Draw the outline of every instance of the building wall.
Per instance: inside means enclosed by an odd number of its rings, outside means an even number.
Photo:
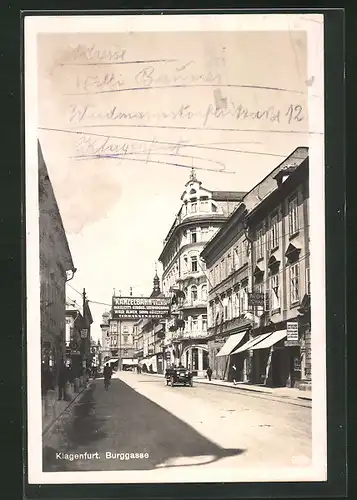
[[[65,285],[67,278],[67,271],[73,270],[74,267],[62,221],[47,169],[40,146],[38,146],[39,170],[39,225],[40,277],[40,302],[42,357],[42,361],[53,366],[56,372],[60,361],[65,355],[65,316],[66,300]]]
[[[228,335],[247,330],[245,341],[258,334],[286,328],[286,321],[298,321],[301,302],[309,290],[309,207],[308,148],[299,148],[248,193],[243,200],[245,210],[238,208],[235,213],[209,243],[202,254],[206,262],[209,279],[208,299],[209,303],[208,316],[209,354],[211,367],[217,378],[231,378],[230,367],[233,363],[240,366],[242,380],[249,376],[251,381],[260,382],[264,373],[269,371],[269,363],[275,366],[274,383],[283,385],[284,377],[286,384],[291,383],[291,378],[299,376],[291,368],[292,364],[298,366],[300,356],[302,378],[311,378],[311,333],[308,321],[301,331],[301,352],[294,348],[284,350],[284,343],[280,342],[270,360],[268,350],[255,350],[235,355],[216,358]],[[252,292],[265,293],[264,304],[253,307],[248,304],[248,295]],[[279,172],[284,172],[282,184],[275,177]]]
[[[173,289],[178,290],[184,293],[172,307],[172,317],[166,322],[166,331],[164,343],[164,355],[165,365],[180,361],[184,364],[201,372],[205,371],[208,365],[207,333],[208,325],[207,313],[208,287],[205,263],[200,259],[200,254],[207,242],[214,236],[230,213],[237,207],[240,202],[220,199],[220,192],[213,192],[206,189],[193,177],[187,184],[181,198],[182,205],[168,236],[164,243],[164,249],[160,257],[163,267],[163,291],[166,296],[171,294]]]

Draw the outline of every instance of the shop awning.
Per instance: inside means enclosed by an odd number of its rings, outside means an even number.
[[[246,331],[244,331],[239,333],[231,335],[226,341],[222,348],[220,350],[217,354],[217,356],[225,356],[230,355],[233,350],[241,341],[246,333]]]
[[[271,332],[257,336],[250,340],[234,351],[230,354],[234,354],[246,351],[253,348],[251,347],[257,344],[266,338],[270,335],[271,335]]]
[[[104,362],[105,364],[108,363],[113,363],[118,362],[118,358],[114,358],[110,359]]]
[[[123,365],[137,365],[137,359],[134,359],[130,358],[128,359],[123,359],[122,362]]]
[[[287,331],[285,330],[279,330],[281,331],[276,331],[273,333],[268,337],[261,342],[260,342],[252,347],[250,348],[254,350],[257,349],[262,349],[269,348],[287,336]]]

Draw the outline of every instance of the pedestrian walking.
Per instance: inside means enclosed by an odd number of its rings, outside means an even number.
[[[67,367],[63,361],[63,359],[60,363],[58,375],[58,400],[66,400],[66,386],[68,379],[68,371]]]
[[[236,385],[237,381],[237,369],[235,364],[233,364],[232,367],[232,374],[233,384]]]
[[[206,371],[209,382],[210,380],[211,382],[212,374],[213,373],[211,368],[209,366]]]
[[[108,363],[107,363],[104,368],[104,386],[106,391],[107,391],[110,384],[110,382],[112,374],[112,370]]]

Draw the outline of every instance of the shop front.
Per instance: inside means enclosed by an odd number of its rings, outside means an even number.
[[[248,332],[245,330],[240,332],[236,332],[224,338],[220,348],[216,353],[214,366],[215,370],[213,370],[214,378],[230,381],[243,381],[245,377],[245,369],[244,356],[237,354],[233,354],[234,350],[248,337]]]
[[[209,365],[208,346],[200,344],[198,345],[189,345],[184,348],[180,361],[187,368],[192,371],[195,376],[204,376]]]

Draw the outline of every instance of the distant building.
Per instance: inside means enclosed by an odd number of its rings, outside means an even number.
[[[300,147],[247,194],[240,205],[202,251],[201,256],[205,261],[209,275],[209,341],[210,359],[215,377],[241,381],[278,386],[294,386],[309,387],[311,380],[311,351],[309,245],[309,167],[308,148]]]
[[[214,235],[224,223],[229,216],[241,202],[245,193],[225,191],[212,191],[204,188],[192,168],[192,173],[181,196],[181,207],[164,242],[164,247],[158,260],[163,264],[162,282],[164,295],[172,298],[171,316],[166,323],[166,334],[164,342],[164,355],[165,367],[169,364],[181,362],[198,374],[204,373],[208,366],[207,325],[207,281],[204,264],[200,259],[200,253],[206,244]]]
[[[102,322],[100,326],[102,333],[101,353],[101,357],[102,363],[104,363],[112,357],[111,354],[111,339],[109,330],[109,326],[110,312],[106,311],[102,316]]]
[[[121,369],[124,367],[136,365],[136,360],[134,359],[135,349],[134,337],[135,335],[135,324],[138,319],[117,319],[112,317],[112,313],[107,312],[103,314],[103,320],[101,325],[102,335],[102,362],[104,363],[109,362],[115,368]]]
[[[65,346],[66,290],[66,281],[71,278],[76,270],[74,265],[54,192],[43,156],[40,144],[38,142],[39,180],[39,223],[40,239],[39,243],[40,263],[40,304],[41,326],[41,359],[43,364],[48,365],[56,372],[60,362],[65,359]]]
[[[163,340],[165,336],[165,320],[146,318],[138,320],[135,326],[136,334],[136,357],[138,360],[140,366],[144,372],[163,373],[164,369],[164,365],[163,350],[164,344]],[[153,290],[149,298],[155,298],[164,297],[164,296],[160,288],[160,280],[156,271],[153,281]]]

